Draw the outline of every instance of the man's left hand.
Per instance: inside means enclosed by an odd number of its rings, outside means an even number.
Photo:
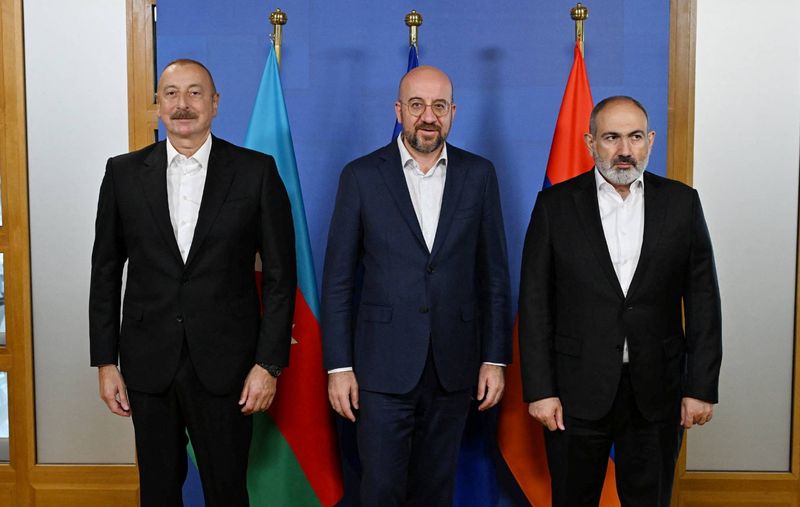
[[[239,402],[242,414],[250,415],[256,412],[263,412],[267,410],[273,401],[276,392],[277,382],[277,378],[273,377],[267,370],[258,365],[254,365],[247,376],[244,385]]]
[[[504,367],[496,365],[486,364],[482,364],[479,371],[479,376],[477,390],[476,399],[482,401],[478,408],[481,411],[489,409],[498,403],[502,397],[504,388]]]
[[[713,416],[713,404],[698,399],[687,397],[683,397],[681,403],[681,425],[686,429],[691,428],[694,424],[703,425],[711,420]]]

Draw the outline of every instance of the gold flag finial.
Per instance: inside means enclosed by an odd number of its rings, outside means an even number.
[[[579,45],[582,56],[584,52],[584,22],[588,17],[589,9],[580,3],[579,3],[570,10],[571,17],[575,22],[576,26],[575,27],[576,41]]]
[[[270,22],[273,26],[273,41],[277,63],[280,65],[281,57],[282,31],[282,26],[285,25],[288,19],[287,14],[278,8],[269,15]]]
[[[423,19],[422,15],[415,10],[413,10],[405,16],[405,23],[409,28],[409,46],[417,46],[418,36],[418,27],[423,23]]]

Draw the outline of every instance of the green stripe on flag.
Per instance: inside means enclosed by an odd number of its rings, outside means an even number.
[[[272,507],[321,506],[290,446],[268,414],[258,413],[253,415],[253,435],[250,450],[248,472],[248,488],[251,507]]]
[[[253,414],[253,434],[250,448],[247,478],[250,507],[294,507],[298,506],[311,507],[321,507],[319,500],[310,485],[291,448],[269,415],[264,413]],[[191,441],[187,446],[187,452],[196,467],[196,460]]]

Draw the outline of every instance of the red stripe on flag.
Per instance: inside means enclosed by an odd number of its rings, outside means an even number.
[[[295,309],[292,334],[293,341],[290,354],[290,363],[279,378],[277,392],[269,411],[276,425],[290,446],[306,477],[322,506],[331,507],[341,500],[343,493],[343,482],[335,427],[327,396],[327,374],[323,367],[320,326],[308,305],[299,287],[296,292]],[[260,299],[262,275],[261,271],[255,271],[256,279]]]
[[[292,448],[311,485],[323,506],[331,506],[340,500],[343,494],[341,471],[336,434],[327,394],[327,374],[323,367],[320,326],[299,289],[296,296],[293,337],[297,342],[292,345],[289,365],[279,379],[278,390],[270,411],[276,424]]]
[[[593,103],[583,57],[577,44],[574,50],[574,61],[564,93],[555,129],[546,171],[546,177],[552,185],[559,183],[585,172],[593,167],[594,162],[583,140],[583,134],[589,131],[589,120],[593,107]]]

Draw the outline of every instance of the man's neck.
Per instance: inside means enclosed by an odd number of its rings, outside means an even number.
[[[211,132],[207,132],[201,136],[194,136],[190,138],[179,138],[173,137],[168,134],[168,139],[177,152],[188,158],[192,157],[200,148],[205,142]]]
[[[405,138],[401,140],[411,156],[417,163],[421,172],[426,175],[438,160],[444,147],[443,143],[436,152],[426,153],[420,152],[409,145]]]
[[[612,185],[617,192],[622,198],[624,201],[630,194],[630,188],[632,184],[631,182],[631,184],[623,185],[612,184]]]

